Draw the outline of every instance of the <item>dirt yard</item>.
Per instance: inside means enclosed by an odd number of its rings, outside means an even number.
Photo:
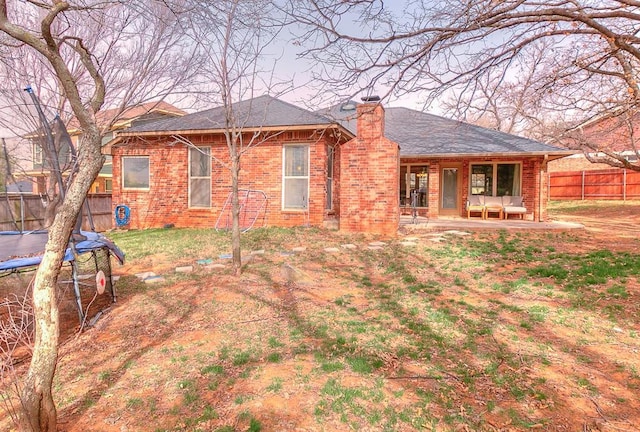
[[[196,265],[193,274],[174,274],[175,266],[195,263],[191,256],[178,259],[160,250],[117,267],[119,299],[89,330],[76,335],[77,321],[68,316],[54,390],[59,412],[60,432],[180,431],[500,431],[539,430],[552,431],[640,431],[640,287],[635,270],[613,268],[623,258],[633,264],[640,254],[640,204],[621,206],[599,206],[564,212],[561,205],[550,213],[553,219],[583,223],[586,229],[567,232],[473,232],[465,235],[424,231],[372,246],[374,239],[360,236],[346,238],[330,231],[296,232],[276,245],[265,241],[262,252],[254,254],[239,280],[229,275],[228,260],[213,261],[228,267],[208,269]],[[561,275],[584,262],[610,262],[607,281],[585,279],[579,287]],[[167,282],[147,286],[133,275],[147,270],[165,275]],[[0,430],[11,430],[9,418],[0,412]],[[325,247],[336,247],[338,252],[325,252]]]

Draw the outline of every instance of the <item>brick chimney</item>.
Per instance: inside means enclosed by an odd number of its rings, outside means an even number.
[[[384,137],[385,112],[377,97],[367,97],[357,108],[357,137],[342,145],[340,163],[340,230],[348,232],[366,232],[391,237],[396,236],[399,225],[399,145]]]

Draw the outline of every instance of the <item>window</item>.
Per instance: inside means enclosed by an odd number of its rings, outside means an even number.
[[[33,143],[33,161],[34,165],[40,165],[40,167],[43,163],[43,151],[42,147],[39,142],[35,141]]]
[[[124,189],[149,189],[150,185],[149,156],[126,156],[122,158],[122,185]]]
[[[106,179],[105,182],[105,192],[112,192],[112,180],[110,179]]]
[[[307,208],[308,201],[309,181],[309,145],[286,145],[283,149],[283,209],[303,209]]]
[[[517,196],[521,195],[521,165],[518,163],[489,163],[487,164],[475,164],[471,166],[470,185],[471,194],[475,195],[498,196],[504,196],[508,195]]]
[[[327,211],[332,209],[333,189],[333,179],[334,157],[335,148],[328,145],[327,150],[327,169],[326,192],[326,207]]]
[[[492,195],[493,186],[493,165],[472,165],[471,170],[471,195]]]
[[[416,207],[428,207],[428,184],[429,180],[428,169],[429,169],[428,165],[402,165],[400,171],[401,178],[400,181],[400,195],[401,205],[410,206],[412,205],[412,193],[416,197]]]
[[[211,207],[211,151],[210,147],[200,147],[196,148],[190,148],[189,153],[189,207],[199,207],[204,208]]]

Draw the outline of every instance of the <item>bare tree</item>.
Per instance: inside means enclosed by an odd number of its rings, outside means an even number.
[[[64,254],[79,211],[89,189],[104,162],[101,152],[102,130],[98,120],[100,111],[106,102],[120,101],[120,107],[150,96],[150,88],[157,94],[168,94],[187,78],[175,74],[165,75],[170,70],[185,66],[173,63],[184,56],[188,59],[192,57],[179,42],[180,38],[169,38],[169,29],[180,29],[176,5],[169,9],[166,2],[148,5],[143,2],[109,2],[88,0],[71,3],[54,0],[50,2],[0,0],[0,44],[3,54],[12,53],[14,61],[22,53],[29,53],[36,62],[42,65],[36,78],[46,83],[56,97],[56,108],[66,107],[78,123],[82,133],[78,146],[76,170],[72,172],[64,200],[60,205],[49,231],[48,242],[33,285],[33,302],[36,330],[32,359],[22,387],[21,400],[23,411],[20,421],[21,430],[55,431],[57,422],[56,410],[52,395],[52,382],[57,362],[59,330],[59,318],[56,294],[56,285]],[[152,39],[160,34],[153,32],[166,24],[165,43]],[[23,87],[22,80],[16,77],[9,82],[15,90]]]
[[[260,130],[247,131],[246,123],[259,115],[265,117],[268,113],[252,106],[250,101],[256,93],[281,93],[289,87],[285,81],[274,84],[272,61],[279,59],[279,53],[272,48],[282,29],[282,22],[278,21],[273,3],[269,0],[222,0],[215,2],[196,2],[198,13],[193,14],[189,27],[193,33],[193,40],[198,42],[201,56],[204,60],[202,75],[210,84],[208,95],[224,109],[224,123],[222,127],[229,156],[229,160],[213,159],[217,163],[229,170],[231,175],[232,225],[232,258],[235,275],[239,275],[242,269],[241,252],[240,209],[239,191],[241,162],[242,156],[253,147],[269,139],[274,134],[264,133]],[[178,141],[190,145],[188,138],[176,137]],[[239,104],[242,100],[248,103]]]
[[[540,75],[545,73],[546,68],[545,53],[548,47],[544,44],[539,44],[535,49],[519,58],[513,63],[508,76],[501,74],[488,73],[475,80],[468,82],[464,88],[449,96],[441,103],[441,107],[453,118],[508,133],[517,134],[538,140],[545,135],[544,131],[549,118],[557,118],[559,113],[555,112],[545,98],[546,94],[536,91]]]
[[[85,46],[90,47],[96,58],[95,62],[105,83],[105,107],[111,108],[108,116],[100,115],[96,121],[103,136],[127,107],[153,100],[158,101],[170,94],[173,100],[184,100],[186,88],[197,80],[199,58],[192,55],[195,48],[185,36],[185,30],[177,18],[187,10],[186,5],[156,3],[142,4],[132,3],[125,7],[115,2],[100,5],[100,13],[86,13],[87,26],[77,31]],[[43,126],[33,102],[24,89],[29,84],[36,93],[46,117],[55,126],[54,118],[58,116],[67,124],[71,123],[75,129],[79,126],[65,93],[51,66],[41,55],[27,46],[8,43],[0,45],[0,124],[14,136],[22,137],[22,148],[11,155],[19,162],[15,168],[25,179],[27,171],[40,170],[48,179],[43,197],[47,205],[44,227],[49,226],[62,199],[60,193],[67,185],[60,185],[54,174],[54,162],[47,151]],[[88,82],[82,62],[67,56],[69,69],[81,89]],[[73,170],[75,159],[58,157],[62,172]],[[43,164],[33,165],[32,146],[39,146],[43,156]],[[61,150],[56,139],[57,155]]]
[[[505,0],[455,0],[448,2],[407,1],[390,3],[379,0],[348,0],[337,2],[326,0],[290,0],[289,14],[307,30],[300,37],[299,44],[309,44],[303,54],[322,63],[316,74],[330,88],[341,90],[374,86],[390,94],[420,93],[428,102],[455,88],[461,95],[480,80],[490,83],[493,77],[508,77],[517,61],[535,50],[540,42],[545,42],[544,70],[539,73],[534,88],[539,95],[551,95],[555,110],[571,111],[575,123],[627,113],[634,117],[640,104],[640,85],[638,81],[638,68],[640,64],[640,39],[637,34],[640,23],[639,1],[613,0],[601,2],[585,2],[569,0]],[[508,81],[499,78],[496,84],[505,85]]]
[[[578,126],[557,128],[557,132],[553,138],[568,147],[582,150],[587,160],[593,163],[607,164],[613,167],[630,169],[636,171],[640,171],[640,113],[634,110],[623,110],[615,115],[599,118],[585,124],[579,124]]]

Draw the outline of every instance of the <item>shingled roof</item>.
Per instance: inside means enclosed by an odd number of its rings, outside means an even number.
[[[563,149],[522,137],[402,107],[385,107],[385,136],[400,145],[400,157],[441,157],[464,156],[470,157],[503,155],[508,156],[523,156],[546,155],[553,158],[569,155],[576,152]],[[290,128],[328,126],[339,124],[354,136],[356,135],[356,103],[352,101],[314,112],[301,108],[268,95],[239,102],[233,106],[238,126],[248,130],[255,129],[285,129]],[[119,135],[123,136],[148,135],[161,135],[173,133],[198,132],[219,132],[225,129],[225,108],[221,106],[215,108],[179,117],[165,119],[133,126]]]
[[[560,157],[576,153],[515,135],[493,130],[431,114],[402,107],[385,107],[385,136],[400,145],[400,157],[438,157],[467,156],[471,157],[504,155],[511,156],[544,155]],[[350,101],[319,112],[326,116],[340,122],[345,128],[355,134],[356,130],[355,102]]]
[[[301,108],[268,95],[264,95],[256,98],[239,102],[234,105],[234,113],[237,119],[237,125],[245,129],[267,129],[306,126],[330,126],[336,122],[316,113]],[[133,135],[149,133],[161,133],[196,131],[219,131],[225,129],[225,119],[226,113],[224,107],[220,106],[215,108],[183,116],[179,118],[172,118],[132,127],[121,135]]]

